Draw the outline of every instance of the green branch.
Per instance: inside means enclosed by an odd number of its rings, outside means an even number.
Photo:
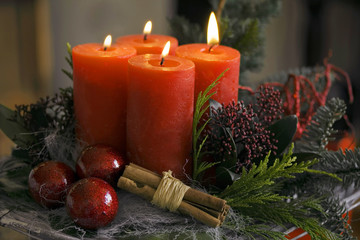
[[[344,101],[340,99],[336,98],[331,98],[325,105],[318,108],[315,115],[312,118],[311,123],[307,126],[305,131],[301,139],[296,142],[296,152],[323,152],[330,139],[332,141],[332,137],[337,131],[333,129],[334,123],[342,118],[346,111],[346,105]]]
[[[307,172],[319,174],[326,174],[338,179],[336,175],[322,171],[310,169],[313,165],[320,162],[316,159],[306,161],[296,162],[296,157],[292,157],[294,145],[292,144],[288,152],[284,154],[282,159],[276,159],[271,166],[269,160],[270,152],[257,166],[255,163],[249,171],[243,168],[240,178],[222,192],[219,196],[227,201],[230,206],[244,215],[266,223],[270,222],[279,225],[292,224],[305,230],[315,239],[338,239],[336,235],[332,233],[323,227],[321,225],[317,218],[311,217],[311,211],[316,211],[324,214],[319,200],[310,198],[303,200],[294,200],[286,196],[282,196],[271,188],[276,185],[276,180],[280,178],[295,178],[295,174]],[[290,200],[289,203],[283,200]]]
[[[73,68],[72,53],[72,49],[70,44],[68,42],[67,44],[67,50],[68,56],[65,57],[66,62],[68,63],[71,69],[71,72],[67,70],[63,69],[62,68],[62,72],[66,74],[72,81],[73,79],[73,71],[72,73]]]
[[[206,135],[199,145],[198,142],[201,137],[204,130],[210,119],[207,119],[204,124],[201,125],[200,121],[202,120],[204,115],[208,110],[210,105],[207,103],[212,96],[217,93],[216,91],[210,92],[220,81],[219,80],[223,77],[225,73],[228,69],[227,68],[224,72],[219,75],[215,81],[206,88],[204,92],[200,91],[196,102],[193,120],[193,132],[192,136],[193,142],[193,179],[198,181],[199,174],[218,163],[201,162],[201,157],[202,149],[207,139]]]

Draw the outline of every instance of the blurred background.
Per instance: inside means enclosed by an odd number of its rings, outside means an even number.
[[[79,0],[75,1],[65,0],[60,1],[40,0],[0,0],[0,103],[12,108],[17,104],[22,104],[34,102],[40,97],[53,94],[61,87],[71,86],[71,81],[61,72],[62,68],[68,69],[65,59],[67,41],[73,46],[80,44],[92,42],[103,42],[104,37],[108,34],[112,34],[114,38],[123,35],[141,33],[145,22],[150,19],[153,21],[153,34],[168,34],[170,31],[167,19],[176,14],[182,14],[201,24],[207,21],[210,5],[208,1],[174,0],[133,0],[129,1],[107,0]],[[249,73],[248,79],[255,82],[284,70],[308,66],[321,65],[323,60],[331,49],[333,53],[331,62],[348,72],[351,78],[355,94],[355,102],[353,106],[359,105],[360,75],[360,1],[356,0],[341,1],[337,0],[284,0],[279,15],[271,19],[266,28],[266,35],[265,56],[263,68],[257,72]],[[12,144],[0,131],[0,157],[10,154]],[[351,107],[350,116],[355,126],[359,126],[360,113],[355,107]],[[335,84],[333,94],[342,95],[347,98],[345,84]],[[0,239],[9,239],[6,234],[0,230]],[[360,132],[356,129],[358,137]]]

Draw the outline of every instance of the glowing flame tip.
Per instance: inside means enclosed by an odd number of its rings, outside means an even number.
[[[166,41],[168,42],[166,43],[161,55],[161,58],[165,58],[169,53],[170,49],[170,41]]]
[[[215,16],[214,12],[211,12],[209,19],[207,33],[207,43],[210,45],[214,45],[219,44],[219,34],[217,21]]]
[[[111,46],[112,41],[112,37],[113,36],[109,35],[105,38],[104,43],[103,45],[105,49]]]
[[[151,21],[147,21],[144,27],[143,34],[150,34],[152,29],[152,22]]]

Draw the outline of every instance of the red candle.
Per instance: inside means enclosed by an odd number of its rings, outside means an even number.
[[[117,148],[120,152],[125,153],[126,147],[126,112],[128,59],[136,54],[136,50],[129,46],[104,46],[100,44],[91,43],[75,46],[72,51],[73,63],[74,93],[74,100],[75,116],[77,123],[76,131],[77,137],[88,145],[99,143],[106,144]]]
[[[218,46],[218,37],[216,19],[215,22],[215,26],[216,28],[214,36],[211,35],[212,31],[209,30],[212,26],[209,21],[208,36],[208,44],[190,44],[179,46],[175,51],[177,56],[191,60],[195,63],[196,68],[195,83],[195,97],[196,99],[200,91],[204,91],[218,76],[228,68],[230,68],[221,79],[219,84],[215,88],[216,93],[213,97],[215,100],[226,105],[233,101],[237,102],[238,98],[238,87],[240,64],[240,53],[236,50],[232,48],[224,46]],[[215,16],[213,16],[214,20]]]
[[[120,44],[128,44],[136,49],[138,55],[147,54],[161,54],[165,44],[170,40],[170,50],[169,55],[175,55],[175,51],[178,46],[178,42],[176,38],[170,36],[162,35],[151,35],[151,25],[152,27],[151,21],[148,21],[144,28],[143,35],[140,34],[136,35],[129,35],[120,37],[115,41]]]
[[[168,56],[161,66],[160,55],[148,54],[133,57],[129,59],[129,80],[127,114],[127,156],[130,161],[158,173],[171,169],[177,178],[185,179],[184,168],[191,171],[192,162],[185,163],[190,156],[191,150],[192,126],[194,94],[194,84],[195,66],[191,61],[173,56]]]

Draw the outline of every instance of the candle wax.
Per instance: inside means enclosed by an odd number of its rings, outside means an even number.
[[[232,48],[224,46],[214,46],[209,53],[209,45],[205,44],[188,44],[180,46],[176,49],[176,56],[188,59],[194,62],[196,67],[195,84],[195,97],[196,99],[200,91],[204,91],[218,76],[228,68],[230,68],[221,79],[219,84],[213,89],[217,92],[212,98],[217,101],[226,105],[231,103],[233,101],[237,102],[238,98],[238,87],[240,64],[240,53],[236,50]]]
[[[74,107],[77,126],[76,127],[77,137],[88,145],[100,143],[109,145],[117,148],[120,152],[125,153],[126,145],[126,115],[128,59],[132,56],[136,55],[136,50],[128,46],[114,46],[108,47],[106,52],[101,44],[84,44],[74,47],[72,52],[73,56],[74,96]]]
[[[175,55],[175,50],[178,46],[178,42],[176,38],[170,36],[162,35],[150,34],[148,35],[146,40],[144,40],[144,35],[130,35],[124,36],[117,38],[116,42],[119,44],[128,44],[133,47],[136,48],[137,52],[138,55],[145,54],[161,54],[164,47],[167,41],[170,41],[170,50],[169,55]]]
[[[160,66],[160,55],[147,54],[143,55],[139,55],[129,59],[129,77],[127,127],[127,155],[129,160],[134,163],[160,174],[164,171],[172,170],[175,176],[181,179],[185,179],[184,168],[189,175],[192,165],[192,161],[186,163],[190,156],[191,151],[191,147],[194,92],[194,80],[195,70],[194,65],[191,61],[173,56],[167,56],[162,66]]]

